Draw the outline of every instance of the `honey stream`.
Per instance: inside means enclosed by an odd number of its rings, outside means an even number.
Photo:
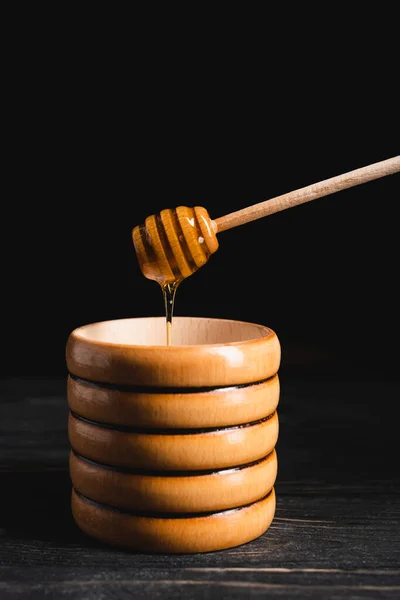
[[[201,207],[190,208],[181,206],[174,209],[165,209],[157,215],[153,215],[147,218],[144,225],[136,226],[132,232],[132,237],[140,267],[143,274],[146,278],[156,281],[162,289],[164,300],[166,319],[166,342],[168,346],[172,345],[172,325],[175,295],[180,282],[187,278],[207,262],[211,254],[215,252],[218,247],[218,242],[207,211]]]
[[[179,282],[174,282],[162,286],[162,288],[164,299],[166,319],[166,340],[167,346],[172,346],[172,323],[174,304],[175,296],[176,292]]]

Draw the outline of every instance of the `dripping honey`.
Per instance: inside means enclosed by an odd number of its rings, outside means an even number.
[[[172,322],[175,294],[180,282],[187,278],[207,262],[211,254],[217,250],[218,244],[213,226],[206,210],[201,207],[190,208],[181,206],[174,209],[165,209],[158,214],[148,217],[143,225],[135,227],[132,232],[133,241],[141,270],[145,277],[158,282],[163,292],[166,317],[166,335],[167,345],[172,345]]]

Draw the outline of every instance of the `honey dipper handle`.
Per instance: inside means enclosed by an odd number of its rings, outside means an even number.
[[[266,216],[354,186],[400,171],[400,155],[392,158],[363,167],[296,190],[215,219],[213,223],[216,233],[241,225]]]

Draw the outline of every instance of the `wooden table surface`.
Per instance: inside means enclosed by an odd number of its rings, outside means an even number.
[[[275,518],[269,530],[258,539],[241,547],[215,553],[176,556],[136,554],[106,547],[87,537],[76,528],[70,513],[71,486],[68,473],[67,405],[65,395],[65,380],[5,380],[0,387],[0,599],[19,598],[118,599],[133,598],[170,599],[259,598],[331,599],[400,598],[400,510],[399,427],[396,417],[400,394],[400,383],[395,381],[312,379],[300,379],[281,375],[281,398],[279,407],[280,433],[277,447],[279,470],[276,486],[277,506]]]

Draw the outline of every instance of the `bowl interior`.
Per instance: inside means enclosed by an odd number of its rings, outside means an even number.
[[[246,322],[220,319],[193,317],[174,317],[172,325],[172,346],[222,344],[240,342],[266,337],[271,334],[271,330],[262,325]],[[127,345],[166,346],[166,317],[146,317],[106,321],[90,324],[75,330],[74,334],[79,338],[96,342],[112,344]]]

